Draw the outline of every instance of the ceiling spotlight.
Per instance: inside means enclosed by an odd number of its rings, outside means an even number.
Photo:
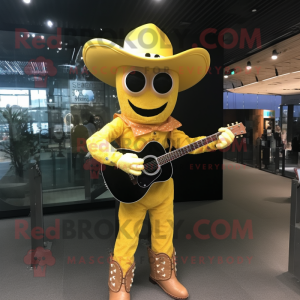
[[[81,61],[83,58],[84,57],[81,57]]]
[[[49,47],[46,49],[49,50]]]
[[[27,34],[28,39],[30,36],[30,34]]]
[[[41,39],[44,39],[44,36],[41,36]]]
[[[62,48],[58,48],[58,50],[62,50]]]
[[[52,99],[49,99],[49,102],[52,102]]]
[[[23,38],[23,34],[21,34],[22,39]]]
[[[254,13],[257,12],[257,9],[252,9],[253,14]]]
[[[31,1],[32,0],[23,0],[24,3],[29,4]]]
[[[102,28],[99,29],[102,31]]]
[[[51,27],[53,26],[53,22],[49,20],[47,23],[48,26]]]
[[[32,34],[33,39],[35,36],[35,34]]]
[[[252,68],[251,63],[249,60],[247,63],[247,68],[246,66],[247,70],[251,70]]]
[[[272,55],[272,59],[275,60],[278,58],[278,54],[276,50],[273,50]]]
[[[56,52],[59,53],[59,51]]]
[[[226,74],[225,73],[224,78],[228,78],[228,75]]]

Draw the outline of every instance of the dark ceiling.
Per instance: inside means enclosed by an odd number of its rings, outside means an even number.
[[[95,0],[31,0],[31,4],[26,4],[21,0],[0,0],[0,30],[6,30],[13,31],[17,28],[25,28],[30,32],[49,34],[55,32],[55,28],[50,29],[45,23],[49,20],[53,21],[55,27],[60,27],[64,30],[74,30],[73,35],[102,37],[104,30],[108,36],[115,35],[112,39],[123,38],[129,31],[138,26],[149,22],[154,23],[169,35],[183,34],[193,38],[195,43],[199,43],[199,35],[207,28],[215,28],[220,31],[225,28],[233,28],[240,36],[241,28],[246,28],[250,37],[256,27],[260,29],[262,49],[273,44],[278,41],[299,33],[300,23],[300,9],[299,0],[280,1],[276,0],[269,1],[213,0],[122,0]],[[224,51],[224,60],[226,66],[260,50],[255,47],[251,49],[247,47],[241,49],[237,46]],[[231,43],[231,34],[226,34],[224,43]],[[1,38],[0,47],[1,56],[1,46],[7,42]],[[257,12],[251,12],[254,8]]]

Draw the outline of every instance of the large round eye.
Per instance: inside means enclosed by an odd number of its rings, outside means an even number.
[[[156,75],[153,80],[153,87],[157,93],[158,92],[160,94],[164,94],[170,91],[173,85],[173,81],[171,76],[169,74],[165,73],[160,73]]]
[[[126,87],[127,87],[129,91],[137,93],[143,90],[146,84],[146,80],[145,75],[138,71],[133,71],[129,73],[128,73],[125,80]]]

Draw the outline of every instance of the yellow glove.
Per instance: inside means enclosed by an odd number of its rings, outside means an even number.
[[[117,167],[127,173],[137,176],[141,175],[142,172],[140,171],[144,169],[143,162],[144,164],[144,160],[140,158],[135,154],[129,153],[125,153],[127,154],[122,155],[120,159],[119,159],[117,163]]]
[[[216,146],[219,150],[228,147],[233,142],[235,137],[233,133],[227,128],[225,127],[220,127],[218,131],[223,133],[219,136]]]

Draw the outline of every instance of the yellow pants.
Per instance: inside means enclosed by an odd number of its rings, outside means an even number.
[[[174,194],[173,178],[167,180],[169,181],[156,183],[152,185],[148,192],[140,201],[130,204],[121,203],[119,210],[119,221],[120,225],[118,234],[114,249],[114,258],[120,265],[123,271],[123,277],[134,261],[134,257],[138,244],[139,238],[146,212],[149,211],[151,226],[151,247],[154,252],[160,252],[165,253],[172,258],[173,250],[174,213],[173,210],[174,206],[173,202]]]

